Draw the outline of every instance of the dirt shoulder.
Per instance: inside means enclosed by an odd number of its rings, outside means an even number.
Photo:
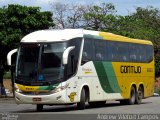
[[[3,81],[5,89],[9,90],[10,93],[12,93],[12,84],[10,79],[4,79]]]

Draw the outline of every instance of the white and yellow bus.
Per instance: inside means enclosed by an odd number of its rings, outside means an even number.
[[[154,63],[153,44],[149,41],[129,38],[117,35],[111,33],[78,29],[66,29],[62,30],[43,30],[34,32],[29,34],[22,39],[20,43],[20,47],[16,50],[13,50],[8,53],[8,64],[11,65],[11,55],[17,51],[17,57],[15,77],[15,101],[19,104],[33,104],[37,105],[37,110],[40,111],[43,109],[43,105],[77,104],[79,109],[84,109],[86,101],[91,105],[101,105],[105,104],[107,100],[117,100],[124,104],[140,104],[143,98],[146,98],[152,96],[154,92]]]

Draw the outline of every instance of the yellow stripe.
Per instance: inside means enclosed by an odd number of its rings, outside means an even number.
[[[26,86],[18,84],[17,83],[17,88],[18,86],[19,90],[29,92],[36,92],[40,91],[43,92],[41,91],[46,92],[49,90],[39,90],[39,86]]]
[[[122,36],[111,33],[103,32],[99,32],[99,34],[102,38],[103,36],[103,39],[108,40],[117,41],[126,42],[135,43],[144,44],[153,45],[151,41],[146,40],[134,39]]]
[[[85,74],[92,74],[94,72],[85,72]]]

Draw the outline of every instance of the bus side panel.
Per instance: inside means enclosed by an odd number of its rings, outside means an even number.
[[[138,87],[141,85],[139,84],[143,85],[144,89],[144,97],[148,97],[153,95],[154,89],[154,62],[148,63],[131,63],[117,62],[113,62],[112,64],[120,86],[120,88],[122,91],[121,95],[126,99],[130,97],[130,89],[133,84],[135,84],[138,91]]]
[[[102,98],[105,100],[112,100],[123,99],[120,93],[121,93],[121,90],[119,84],[117,80],[117,76],[116,76],[111,62],[105,62],[98,61],[94,62],[94,64],[96,69],[97,75],[97,76],[99,80],[101,87],[103,90],[104,97]]]
[[[92,101],[99,101],[103,100],[103,89],[101,87],[98,77],[97,78],[97,73],[95,68],[93,62],[88,62],[83,65],[79,67],[77,74],[78,78],[79,78],[77,82],[78,82],[78,88],[77,86],[78,92],[76,92],[80,94],[81,92],[82,87],[85,85],[87,85],[89,88],[89,100]]]

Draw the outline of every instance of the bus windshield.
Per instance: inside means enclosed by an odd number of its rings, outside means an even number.
[[[62,57],[63,53],[67,46],[68,45],[64,42],[59,42],[61,43],[36,44],[38,43],[26,44],[21,44],[18,54],[16,70],[16,78],[23,81],[24,82],[30,82],[35,81],[33,82],[39,81],[43,82],[50,81],[53,83],[54,79],[56,81],[62,78],[63,78],[64,70],[64,69],[62,65]]]
[[[66,43],[54,43],[52,44],[43,44],[42,46],[41,63],[41,72],[42,76],[48,80],[55,80],[63,78],[64,74],[64,66],[62,64],[62,57],[63,53],[67,46],[66,47]]]

